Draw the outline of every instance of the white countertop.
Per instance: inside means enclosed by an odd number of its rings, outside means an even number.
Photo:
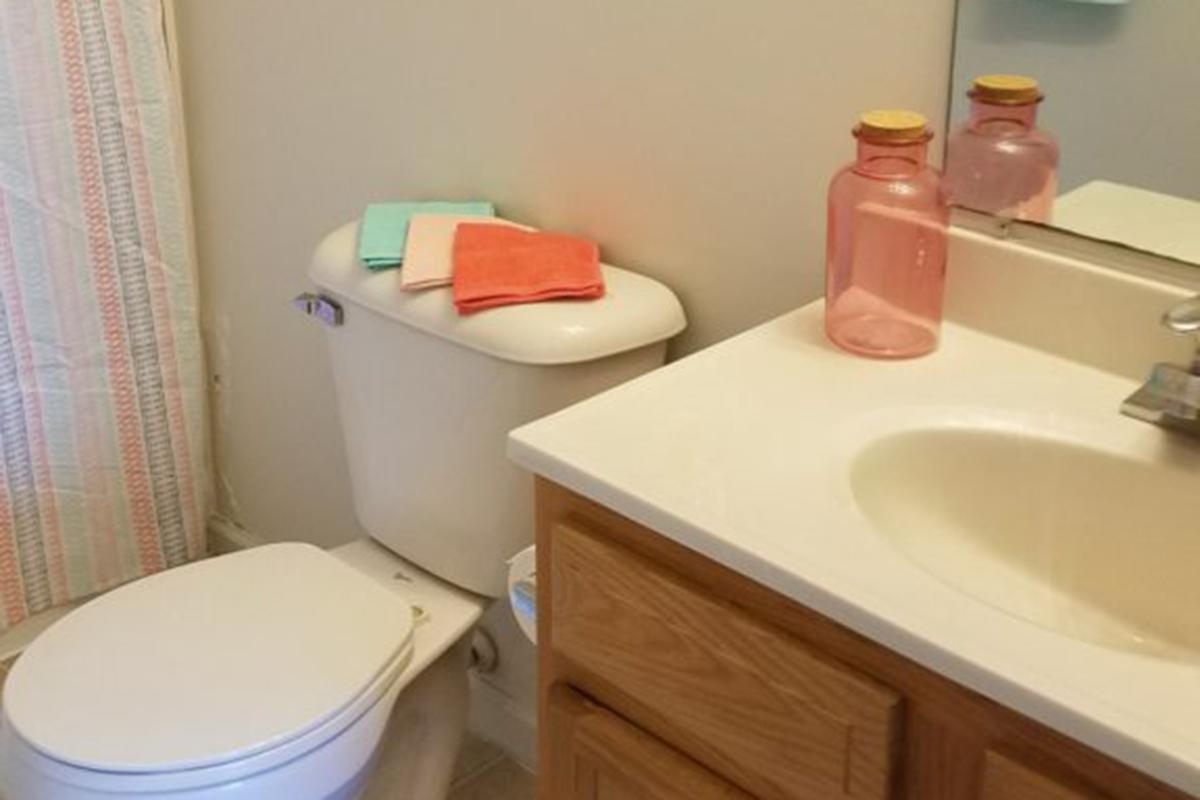
[[[1200,659],[1169,659],[1092,644],[1045,629],[958,592],[909,560],[873,528],[856,505],[849,483],[847,463],[873,435],[918,424],[1022,427],[1151,458],[1161,451],[1163,433],[1149,425],[1120,417],[1116,410],[1135,385],[1127,379],[947,322],[940,351],[913,361],[885,362],[854,358],[829,345],[822,332],[822,305],[817,302],[512,433],[508,449],[513,460],[658,532],[950,678],[1185,791],[1200,794]]]
[[[1060,196],[1054,201],[1054,226],[1102,240],[1120,243],[1149,252],[1191,263],[1200,263],[1200,202],[1193,200],[1102,180],[1094,180]]]

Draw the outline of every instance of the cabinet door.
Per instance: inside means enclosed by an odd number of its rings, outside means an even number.
[[[553,749],[551,769],[544,771],[551,781],[550,800],[751,800],[750,796],[630,723],[564,686],[556,686],[551,694],[550,715]]]
[[[903,703],[898,694],[866,676],[822,657],[805,643],[718,598],[704,588],[574,522],[555,526],[550,568],[552,633],[548,645],[587,672],[580,685],[683,752],[765,800],[890,800],[898,769]]]
[[[985,758],[980,800],[1107,800],[1104,796],[1090,791],[1068,786],[1012,760],[993,752],[988,752]]]

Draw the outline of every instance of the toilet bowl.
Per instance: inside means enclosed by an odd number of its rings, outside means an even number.
[[[352,800],[364,789],[383,733],[403,739],[403,764],[388,769],[398,797],[433,800],[444,797],[466,721],[469,636],[485,602],[426,574],[365,539],[329,553],[303,544],[272,545],[173,570],[118,589],[79,609],[42,635],[18,662],[4,688],[0,734],[0,791],[9,800],[92,800],[117,797],[201,799],[290,798],[297,800]],[[120,646],[141,642],[154,645],[121,651]]]

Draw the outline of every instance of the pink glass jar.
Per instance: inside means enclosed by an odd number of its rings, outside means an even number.
[[[1053,135],[1037,127],[1037,109],[1043,97],[1035,80],[1024,76],[990,75],[976,78],[969,94],[971,101],[970,119],[952,132],[948,140],[945,174],[947,196],[953,204],[1007,218],[1046,223],[1051,222],[1058,181],[1059,147]]]
[[[927,354],[937,347],[942,316],[949,210],[941,190],[939,174],[926,161],[928,143],[932,138],[923,115],[905,111],[877,111],[864,114],[853,132],[858,141],[857,160],[836,173],[828,192],[826,309],[825,322],[827,337],[839,347],[859,355],[878,358],[908,358]]]

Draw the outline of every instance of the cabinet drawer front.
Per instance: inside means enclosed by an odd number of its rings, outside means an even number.
[[[1106,800],[1102,795],[1067,787],[1044,775],[996,753],[988,751],[985,758],[980,800]]]
[[[753,800],[750,796],[630,723],[561,685],[552,690],[550,702],[551,735],[555,749],[555,785],[550,789],[553,800]]]
[[[555,526],[552,553],[552,648],[647,712],[640,721],[657,734],[761,798],[885,800],[890,797],[897,760],[901,702],[897,694],[871,680],[815,655],[804,644],[728,603],[710,597],[703,588],[572,522]]]

